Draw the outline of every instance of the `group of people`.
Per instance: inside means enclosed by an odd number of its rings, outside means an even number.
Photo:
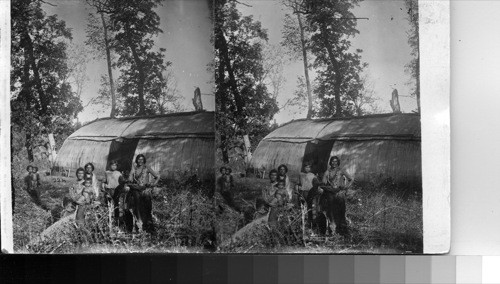
[[[160,178],[159,174],[146,164],[146,157],[140,153],[136,158],[127,179],[118,169],[119,165],[117,161],[112,161],[106,171],[104,180],[101,183],[94,172],[95,168],[92,163],[88,163],[82,168],[76,169],[76,181],[70,186],[68,194],[63,201],[64,210],[62,216],[75,214],[75,223],[80,227],[85,227],[85,214],[88,209],[97,206],[111,206],[116,224],[130,232],[134,230],[152,232],[154,228],[152,214],[152,187],[156,186]],[[153,181],[149,180],[152,175]]]
[[[270,185],[262,189],[261,197],[257,199],[256,205],[257,209],[255,219],[267,216],[270,227],[276,227],[278,221],[279,215],[283,213],[285,208],[302,205],[307,208],[307,221],[308,227],[312,228],[316,224],[321,229],[320,220],[326,220],[317,217],[325,217],[329,222],[331,231],[343,235],[348,235],[348,227],[346,219],[346,191],[352,184],[353,180],[345,171],[340,168],[340,159],[336,156],[332,156],[329,161],[327,169],[320,178],[315,174],[311,172],[312,168],[312,163],[305,163],[299,179],[293,189],[288,173],[288,169],[286,165],[280,165],[277,170],[274,169],[269,172]]]

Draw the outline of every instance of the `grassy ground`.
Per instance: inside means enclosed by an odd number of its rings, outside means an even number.
[[[251,235],[249,239],[223,247],[222,251],[230,252],[269,253],[275,252],[286,253],[386,253],[421,253],[423,249],[423,229],[421,197],[418,191],[413,191],[408,188],[401,188],[388,180],[377,185],[369,184],[355,186],[347,195],[347,217],[351,234],[347,239],[337,235],[331,236],[318,236],[308,229],[303,233],[296,223],[300,223],[300,210],[296,209],[290,211],[292,221],[288,227],[291,234],[296,234],[283,241],[269,243],[270,234],[266,233],[267,228],[262,226],[255,229],[260,233]],[[242,212],[238,214],[233,213],[233,219],[226,217],[222,224],[219,221],[221,239],[227,239],[230,234],[251,221],[255,210],[255,200],[261,193],[262,187],[267,186],[269,181],[265,179],[236,177],[235,182],[236,186],[235,199]]]
[[[14,179],[15,193],[15,207],[13,219],[14,237],[14,247],[16,252],[25,253],[101,253],[108,252],[131,253],[186,252],[193,253],[209,251],[214,240],[213,231],[213,223],[214,217],[213,200],[206,195],[210,190],[211,182],[203,183],[192,179],[160,186],[160,192],[153,200],[153,215],[156,230],[155,234],[140,233],[130,234],[120,232],[115,225],[110,226],[107,217],[107,208],[101,207],[89,211],[86,218],[87,227],[85,231],[74,228],[69,231],[64,231],[65,236],[56,236],[43,240],[39,240],[40,234],[60,218],[62,207],[62,199],[67,193],[73,178],[55,177],[45,176],[40,189],[40,199],[38,200],[29,195],[23,188],[23,182],[19,179]]]

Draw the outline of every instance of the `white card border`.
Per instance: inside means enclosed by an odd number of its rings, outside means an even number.
[[[422,160],[423,194],[424,253],[449,253],[451,236],[450,191],[450,20],[450,0],[441,1],[419,1],[420,17],[420,55],[421,65],[420,80],[421,84]],[[10,129],[10,0],[0,0],[0,154],[0,193],[1,247],[3,252],[13,252],[13,240],[11,200]]]

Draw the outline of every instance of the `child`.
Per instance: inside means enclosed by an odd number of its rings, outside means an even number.
[[[95,169],[93,163],[88,163],[84,166],[85,172],[85,179],[90,178],[92,181],[92,187],[94,191],[95,198],[98,198],[99,196],[99,188],[98,181],[96,176],[93,172]]]
[[[28,165],[26,169],[28,173],[24,180],[25,180],[26,187],[28,192],[31,193],[31,192],[33,185],[32,180],[33,166],[29,165]]]
[[[82,190],[81,195],[77,198],[76,203],[78,205],[76,210],[75,221],[78,226],[78,227],[82,228],[85,224],[85,215],[88,205],[91,204],[94,198],[94,190],[92,184],[92,179],[86,178],[82,184],[83,186],[84,187],[76,190]]]
[[[106,171],[106,178],[103,184],[104,193],[107,205],[109,202],[111,206],[115,208],[115,218],[122,217],[124,213],[124,209],[123,207],[125,196],[124,192],[121,189],[124,183],[124,179],[120,171],[117,170],[118,166],[117,161],[111,161],[110,166],[110,170]]]
[[[33,167],[32,176],[33,183],[35,184],[36,188],[41,185],[40,180],[40,175],[38,173],[38,167],[34,166],[36,167]]]
[[[233,191],[234,187],[234,181],[232,176],[231,173],[232,172],[230,168],[222,166],[220,169],[221,175],[218,180],[219,189],[221,194],[229,206],[238,211],[239,211],[239,209],[236,205],[234,201]]]
[[[272,229],[276,229],[279,216],[282,211],[282,210],[287,204],[289,200],[288,197],[288,193],[286,189],[286,185],[285,181],[281,180],[283,181],[278,181],[276,185],[274,187],[275,191],[274,196],[274,206],[271,206],[270,209],[268,220],[269,225]]]
[[[306,163],[304,166],[304,172],[300,174],[300,179],[297,188],[300,198],[300,204],[304,204],[304,201],[307,205],[308,217],[309,224],[311,224],[313,217],[313,210],[317,209],[317,197],[318,195],[317,188],[320,183],[318,178],[311,171],[312,166],[311,163]]]
[[[222,193],[224,190],[224,185],[225,187],[224,180],[227,173],[227,168],[225,166],[221,166],[219,170],[219,171],[221,175],[218,179],[217,177],[217,186],[218,190],[222,195]]]
[[[82,191],[82,196],[77,202],[78,204],[82,204],[83,203],[88,204],[92,203],[95,197],[94,190],[92,183],[92,179],[90,179],[86,178],[83,183],[84,187]]]
[[[40,185],[39,176],[36,171],[37,171],[37,168],[33,166],[29,165],[27,168],[28,174],[25,178],[25,182],[27,187],[28,194],[29,193],[36,203],[40,203],[39,197],[38,186]]]
[[[283,164],[278,167],[278,181],[284,181],[285,183],[285,188],[287,192],[288,196],[288,200],[291,201],[292,199],[292,189],[290,183],[289,177],[287,175],[288,169],[286,165]]]
[[[275,197],[277,200],[277,205],[280,206],[285,206],[288,202],[288,193],[286,189],[286,185],[285,181],[278,181],[275,187],[276,187]]]

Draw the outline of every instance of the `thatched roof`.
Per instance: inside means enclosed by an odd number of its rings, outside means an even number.
[[[379,139],[408,139],[421,140],[420,114],[382,114],[380,115],[375,115],[346,118],[320,119],[311,120],[307,119],[294,120],[280,127],[269,134],[263,140],[294,142],[302,143],[314,140],[348,140]]]
[[[85,125],[68,137],[59,151],[54,167],[56,171],[66,170],[73,174],[75,170],[89,162],[93,162],[97,175],[102,175],[111,159],[118,160],[122,171],[130,169],[133,159],[139,154],[145,155],[149,165],[164,177],[174,178],[180,172],[194,172],[200,176],[208,178],[213,175],[215,141],[214,122],[214,112],[185,112],[181,113],[142,117],[112,118],[100,119]]]
[[[117,138],[163,138],[186,137],[214,137],[214,112],[184,112],[171,114],[152,116],[135,117],[111,118],[100,119],[85,125],[68,137],[71,140],[91,140],[106,141],[113,140]]]

